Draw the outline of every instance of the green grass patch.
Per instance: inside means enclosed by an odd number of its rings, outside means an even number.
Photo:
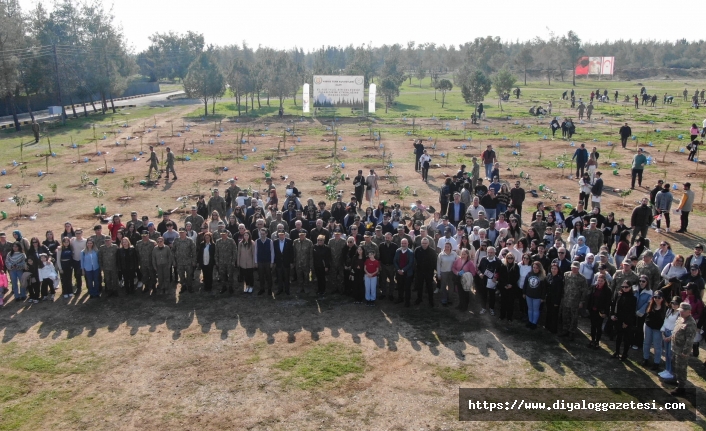
[[[353,375],[363,375],[365,368],[365,361],[360,349],[346,346],[341,343],[330,343],[325,345],[315,346],[300,355],[283,359],[275,364],[274,368],[284,371],[287,375],[284,379],[285,384],[292,384],[301,389],[307,389],[323,385],[331,384],[346,376]]]
[[[0,382],[0,403],[4,403],[18,398],[25,395],[30,392],[28,379],[14,374],[12,375],[5,375]]]
[[[92,372],[100,365],[101,361],[92,351],[84,348],[82,341],[64,340],[47,347],[33,348],[20,353],[17,348],[11,344],[3,349],[7,367],[11,369],[33,373],[52,374],[75,374]]]
[[[447,366],[443,367],[437,366],[434,372],[436,376],[449,383],[460,383],[468,381],[474,378],[474,374],[466,367],[451,367]]]
[[[45,419],[45,415],[50,407],[52,408],[51,404],[55,403],[58,395],[56,391],[43,391],[35,395],[22,399],[20,402],[4,405],[0,411],[0,431],[7,431],[21,429],[41,429],[35,426]]]

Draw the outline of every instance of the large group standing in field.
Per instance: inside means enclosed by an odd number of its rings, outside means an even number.
[[[535,190],[524,191],[521,181],[503,182],[497,154],[490,144],[479,157],[473,157],[469,172],[464,164],[454,176],[447,176],[439,192],[439,211],[417,200],[406,214],[399,205],[378,200],[378,175],[372,168],[367,176],[359,169],[349,200],[340,194],[332,205],[304,198],[292,180],[279,190],[270,177],[263,191],[242,190],[234,177],[224,190],[213,189],[211,197],[201,196],[185,220],[172,220],[169,213],[154,221],[133,211],[126,222],[118,213],[108,222],[89,227],[91,234],[67,220],[61,233],[26,236],[19,230],[0,234],[0,280],[10,304],[55,302],[57,289],[65,300],[80,300],[85,280],[87,300],[135,294],[156,297],[177,293],[181,301],[200,291],[219,300],[232,293],[264,295],[275,300],[294,294],[314,294],[322,301],[331,293],[351,296],[353,303],[375,307],[376,301],[387,300],[409,307],[423,303],[467,311],[472,304],[480,315],[496,316],[508,322],[523,322],[530,331],[542,326],[549,332],[574,341],[580,316],[591,318],[589,348],[597,349],[604,333],[616,342],[613,357],[626,362],[630,349],[642,349],[643,365],[660,370],[665,355],[661,377],[678,381],[680,393],[686,379],[686,352],[698,357],[700,331],[706,319],[702,301],[706,266],[702,243],[695,246],[692,256],[674,255],[668,240],[650,246],[649,229],[669,233],[673,200],[672,186],[659,180],[632,212],[629,222],[602,208],[603,182],[595,146],[590,153],[582,143],[573,155],[580,193],[576,206],[559,203],[547,208],[542,201],[529,210],[525,207],[526,194],[538,197]],[[695,195],[687,181],[679,200],[680,228],[676,233],[686,233]],[[432,159],[421,141],[414,141],[415,169],[426,183]],[[631,188],[642,187],[643,170],[648,161],[640,148],[633,158]],[[168,151],[166,176],[177,180],[172,151]],[[701,132],[695,124],[690,131],[692,144],[697,149]],[[624,149],[632,132],[627,124],[619,132]],[[150,176],[159,163],[150,146]]]

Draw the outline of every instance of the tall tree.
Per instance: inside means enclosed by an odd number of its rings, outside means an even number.
[[[533,64],[534,60],[532,49],[531,45],[525,45],[519,53],[515,59],[515,64],[521,67],[524,73],[524,85],[527,86],[527,71],[529,67]]]
[[[209,100],[213,100],[213,113],[215,113],[215,107],[216,99],[222,97],[225,92],[225,78],[214,58],[211,49],[201,53],[193,63],[189,66],[187,74],[184,79],[183,83],[185,91],[189,97],[201,99],[204,103],[205,111],[205,115],[208,115],[208,104]]]
[[[442,108],[444,108],[445,100],[445,95],[447,92],[452,90],[453,86],[453,84],[447,79],[441,79],[438,83],[436,87],[442,94]]]
[[[465,102],[474,105],[474,112],[477,108],[477,104],[483,101],[485,96],[488,94],[492,87],[492,81],[480,70],[476,70],[470,74],[462,86],[462,96]]]
[[[17,0],[5,0],[0,2],[0,96],[5,98],[11,109],[14,124],[16,131],[20,131],[21,127],[18,119],[16,101],[16,96],[19,86],[19,66],[22,55],[22,48],[24,47],[23,28],[23,19],[21,10]]]
[[[502,103],[502,97],[504,93],[509,93],[514,86],[517,80],[515,76],[507,69],[503,68],[494,75],[492,80],[494,88],[498,97],[498,104],[503,112]]]
[[[575,86],[575,69],[579,58],[585,53],[581,45],[581,40],[575,32],[569,31],[566,36],[561,37],[561,46],[563,47],[567,61],[572,69],[572,85]]]

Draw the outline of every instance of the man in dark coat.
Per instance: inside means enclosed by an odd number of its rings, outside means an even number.
[[[619,133],[621,140],[622,148],[626,148],[627,142],[628,139],[632,136],[632,132],[630,126],[629,128],[628,123],[626,123],[619,129]]]

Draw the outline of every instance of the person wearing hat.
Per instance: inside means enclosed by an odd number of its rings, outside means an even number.
[[[626,362],[635,328],[636,316],[635,311],[637,299],[633,293],[631,285],[624,279],[618,286],[618,290],[614,294],[614,298],[611,306],[610,315],[610,319],[613,324],[616,342],[615,350],[612,357]],[[622,356],[620,353],[622,344]]]
[[[138,215],[137,211],[131,211],[131,218],[129,222],[126,224],[128,224],[132,223],[135,228],[135,230],[139,232],[143,226],[143,225],[142,221],[138,218]]]
[[[293,241],[294,260],[295,278],[300,281],[300,286],[299,293],[305,293],[305,288],[309,283],[312,264],[313,242],[307,238],[307,234],[306,230],[302,229],[299,232],[299,237]]]
[[[99,266],[102,271],[106,294],[109,297],[118,295],[118,263],[117,258],[118,246],[112,243],[112,239],[109,235],[104,238],[104,245],[98,248],[98,254]]]
[[[196,243],[187,237],[185,228],[179,228],[178,238],[175,239],[172,244],[172,252],[174,256],[178,279],[181,286],[180,293],[188,292],[193,293],[192,281],[193,279],[193,270],[197,263],[196,248]]]
[[[644,325],[643,359],[642,366],[646,367],[650,364],[649,357],[651,348],[654,348],[654,356],[651,368],[654,371],[659,370],[661,359],[663,343],[661,329],[664,323],[667,307],[665,303],[663,293],[658,290],[653,293],[645,313]]]
[[[393,236],[392,241],[399,246],[401,246],[401,242],[404,238],[408,241],[408,245],[413,245],[413,242],[412,237],[405,233],[405,229],[404,225],[399,225],[397,229],[397,233]]]
[[[706,258],[703,254],[704,247],[702,243],[697,243],[694,247],[693,254],[689,255],[686,260],[685,265],[686,268],[690,268],[692,265],[696,265],[699,267],[701,274],[706,273]]]
[[[95,249],[99,249],[105,244],[105,240],[108,236],[107,235],[103,235],[102,231],[102,227],[99,223],[93,227],[94,235],[93,235],[88,239],[92,239],[94,243]]]
[[[230,184],[227,190],[228,194],[231,198],[227,210],[227,216],[229,216],[235,209],[238,205],[238,196],[240,195],[241,189],[237,184],[237,178],[233,178],[229,180]]]
[[[700,299],[703,295],[705,281],[701,273],[699,265],[693,264],[689,265],[689,272],[683,275],[679,280],[683,287],[684,285],[692,284],[698,289],[699,297]]]
[[[142,239],[135,244],[135,247],[137,254],[141,276],[141,280],[145,289],[144,292],[148,293],[155,288],[155,273],[153,269],[151,261],[152,257],[152,251],[156,246],[156,241],[151,239],[148,231],[144,231],[140,234]]]
[[[676,321],[674,329],[671,337],[674,375],[676,379],[677,389],[670,393],[675,396],[681,396],[685,394],[685,386],[687,379],[687,369],[689,352],[693,340],[697,332],[696,322],[692,315],[692,308],[690,304],[686,302],[682,302],[679,306],[679,310],[680,318]]]
[[[149,178],[151,178],[152,172],[153,168],[155,172],[155,173],[159,175],[158,159],[155,151],[153,146],[149,146],[150,154],[149,159],[145,162],[150,164],[149,167],[148,174],[144,177]]]
[[[603,242],[604,237],[603,233],[597,226],[597,218],[591,218],[589,223],[589,227],[583,230],[582,234],[585,240],[585,244],[594,255],[598,253]]]
[[[220,196],[218,188],[213,188],[213,196],[209,199],[208,204],[208,212],[212,214],[216,210],[219,215],[220,219],[224,219],[226,215],[226,203],[224,198]]]
[[[679,306],[682,301],[680,296],[673,296],[670,303],[668,304],[664,320],[664,322],[660,331],[662,335],[663,347],[665,354],[665,369],[657,375],[666,380],[670,380],[674,378],[673,371],[673,354],[671,344],[671,336],[677,321],[680,316],[679,311]]]
[[[683,184],[684,192],[679,205],[677,209],[677,213],[680,213],[680,218],[681,224],[680,229],[675,232],[679,233],[686,233],[687,231],[689,220],[689,215],[693,208],[695,197],[694,193],[691,189],[691,183],[687,182]]]
[[[215,241],[215,265],[221,285],[220,293],[228,292],[233,294],[235,281],[234,275],[237,256],[237,245],[233,239],[229,237],[230,232],[223,228],[218,231],[219,238]]]
[[[578,261],[573,261],[571,265],[571,271],[564,273],[564,294],[562,301],[560,313],[563,325],[563,330],[560,336],[568,336],[572,342],[578,329],[577,324],[578,326],[579,309],[583,308],[585,299],[588,292],[588,284],[586,278],[578,272],[580,265]]]
[[[157,239],[162,237],[161,233],[158,232],[153,222],[148,222],[147,227],[147,231],[148,235],[151,240],[156,241]]]
[[[329,273],[328,273],[330,280],[334,286],[343,286],[343,272],[344,250],[346,247],[346,241],[343,237],[342,229],[338,226],[333,231],[333,238],[329,239],[328,246],[331,256],[331,261]]]
[[[379,247],[381,244],[385,242],[385,237],[382,230],[382,226],[380,225],[376,225],[373,233],[372,242],[374,243]]]

